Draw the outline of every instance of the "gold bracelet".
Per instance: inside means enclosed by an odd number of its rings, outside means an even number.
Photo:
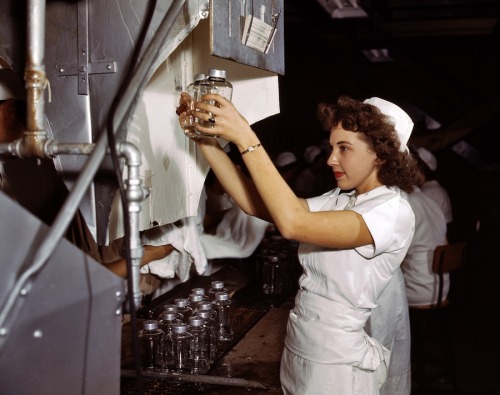
[[[261,147],[261,144],[260,143],[252,146],[249,146],[248,148],[241,152],[241,155],[244,155],[245,154],[253,151],[259,147]]]

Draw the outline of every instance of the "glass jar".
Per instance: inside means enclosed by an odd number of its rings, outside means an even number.
[[[273,295],[282,293],[282,285],[283,279],[282,266],[278,256],[276,255],[269,255],[263,266],[262,275],[263,275],[262,290],[264,294]]]
[[[217,313],[214,308],[214,304],[211,302],[207,301],[203,301],[198,304],[198,308],[196,312],[197,316],[200,312],[204,311],[208,311],[210,315],[211,319],[213,319],[215,323],[216,321],[217,323]]]
[[[193,313],[191,314],[195,314],[198,308],[198,304],[204,301],[203,299],[203,295],[195,294],[190,294],[188,298],[190,305],[191,309],[192,307]]]
[[[209,300],[208,296],[206,294],[205,289],[201,287],[196,287],[198,288],[194,288],[191,290],[191,294],[200,295],[202,296],[204,301]]]
[[[138,334],[140,346],[140,351],[143,370],[150,371],[161,368],[161,351],[163,332],[159,327],[158,321],[154,320],[147,320],[143,322],[143,329],[140,330]]]
[[[231,303],[228,292],[217,292],[215,296],[214,309],[217,314],[217,330],[218,334],[217,337],[219,342],[225,342],[233,340],[234,335],[231,324]]]
[[[228,292],[228,291],[224,286],[224,282],[219,280],[217,280],[211,282],[211,287],[208,291],[208,296],[210,301],[215,301],[215,297],[216,293],[221,292]]]
[[[164,334],[172,332],[171,327],[173,324],[182,323],[182,322],[178,317],[176,313],[168,312],[164,313],[163,313],[158,322],[159,326],[159,327],[164,333]]]
[[[190,316],[188,330],[193,337],[192,360],[193,358],[192,369],[192,373],[197,374],[206,374],[209,370],[210,340],[210,335],[203,318],[198,316]]]
[[[177,314],[178,306],[174,304],[166,304],[162,306],[162,309],[159,315],[158,316],[158,320],[161,318],[164,313],[173,313]]]
[[[216,316],[212,315],[210,310],[201,310],[196,313],[196,316],[200,317],[204,319],[205,326],[207,327],[209,333],[210,343],[209,364],[214,364],[217,353],[217,342],[218,334],[217,327]]]
[[[188,318],[192,315],[192,309],[189,304],[189,300],[186,298],[178,298],[174,300],[174,303],[178,308],[177,312],[182,322],[186,323],[188,322]]]
[[[174,368],[173,343],[173,338],[172,325],[182,323],[178,318],[176,313],[170,312],[164,312],[159,321],[159,327],[163,332],[163,336],[161,344],[160,363],[162,370],[167,371],[172,371]]]
[[[210,93],[214,94],[218,94],[230,101],[232,100],[232,96],[233,88],[232,84],[225,79],[227,74],[225,70],[213,68],[209,68],[208,71],[207,78],[200,82],[199,89],[200,100],[205,95]],[[213,127],[213,124],[200,119],[196,121],[201,125],[207,127]],[[211,100],[206,100],[205,102],[210,104],[215,105],[215,101]],[[208,137],[215,137],[212,135],[206,135],[201,132],[197,131],[200,135]]]
[[[193,358],[193,336],[188,332],[188,323],[178,323],[172,325],[172,332],[173,366],[172,370],[178,373],[191,373]]]

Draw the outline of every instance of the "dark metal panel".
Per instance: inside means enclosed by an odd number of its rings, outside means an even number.
[[[123,280],[113,274],[65,240],[61,240],[60,245],[33,281],[25,296],[20,296],[0,332],[0,386],[2,393],[37,394],[119,394],[121,331],[121,308],[124,292]],[[0,192],[0,246],[2,253],[2,275],[0,279],[0,305],[2,307],[16,280],[30,263],[30,246],[35,246],[47,231],[45,225]]]
[[[96,142],[100,132],[105,127],[114,102],[128,79],[129,74],[148,45],[171,2],[167,0],[152,2],[133,1],[129,2],[111,2],[103,0],[82,0],[75,2],[51,1],[47,6],[46,70],[53,91],[52,102],[47,104],[46,111],[55,139],[64,142]],[[89,191],[86,201],[82,202],[81,210],[91,228],[96,227],[96,236],[99,244],[105,244],[111,207],[117,186],[111,161],[108,157],[103,163],[93,183],[93,191]],[[69,187],[88,158],[73,156],[59,158],[63,176]],[[126,140],[126,129],[124,126],[116,136],[117,140]]]
[[[58,141],[65,143],[92,143],[90,104],[91,96],[78,94],[78,77],[67,75],[70,65],[78,65],[77,31],[78,27],[78,2],[71,2],[49,1],[46,7],[46,45],[45,52],[46,72],[50,85],[51,100],[46,100],[45,112],[50,124],[51,137]],[[56,166],[70,189],[88,158],[84,156],[70,155],[56,158]],[[80,208],[90,228],[95,228],[95,199],[93,195],[93,183],[81,203]]]
[[[211,53],[217,56],[284,75],[285,71],[284,52],[284,12],[282,0],[222,1],[213,0],[212,5],[210,22],[211,30]],[[251,46],[249,42],[254,42]]]

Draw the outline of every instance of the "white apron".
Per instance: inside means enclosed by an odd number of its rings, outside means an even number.
[[[286,348],[281,363],[281,382],[284,393],[297,395],[304,394],[318,395],[325,394],[346,395],[365,394],[379,394],[379,388],[385,380],[390,359],[390,352],[375,340],[367,335],[363,329],[365,323],[370,313],[369,309],[353,309],[311,294],[299,291],[295,300],[295,308],[290,312],[285,343]],[[301,377],[296,377],[299,371]]]

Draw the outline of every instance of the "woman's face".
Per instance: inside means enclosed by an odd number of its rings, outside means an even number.
[[[379,181],[377,175],[378,167],[376,166],[377,158],[375,153],[371,151],[367,143],[360,137],[362,133],[357,133],[345,130],[340,126],[332,128],[329,141],[332,149],[331,154],[327,162],[332,168],[337,182],[337,186],[343,190],[348,190],[355,189],[358,194],[362,194],[382,185]]]

